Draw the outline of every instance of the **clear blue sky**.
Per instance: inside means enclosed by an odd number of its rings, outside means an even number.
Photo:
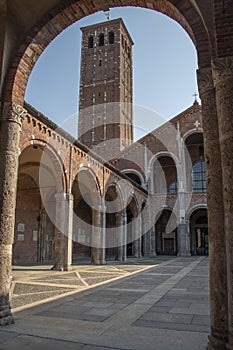
[[[197,91],[196,75],[197,63],[197,57],[195,48],[190,38],[181,26],[166,16],[154,11],[131,7],[111,9],[110,14],[111,20],[119,17],[123,19],[134,42],[133,55],[134,104],[144,107],[135,115],[135,124],[143,127],[145,132],[135,132],[136,139],[165,121],[173,117],[190,106],[194,100],[193,94]],[[64,31],[48,46],[35,65],[29,80],[26,92],[25,100],[49,118],[59,125],[72,115],[76,114],[78,106],[81,41],[81,34],[80,27],[104,21],[106,17],[103,12],[98,12],[77,22]],[[63,127],[70,131],[68,126],[67,128],[63,123]]]

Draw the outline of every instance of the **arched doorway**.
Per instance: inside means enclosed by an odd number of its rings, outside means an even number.
[[[155,226],[156,244],[156,251],[158,255],[177,255],[177,227],[176,229],[177,224],[177,220],[176,216],[172,210],[168,209],[164,209],[160,214],[158,219],[156,222]]]
[[[191,246],[191,254],[194,255],[208,255],[209,251],[208,236],[208,224],[207,209],[203,208],[200,208],[193,211],[190,217],[190,224]]]

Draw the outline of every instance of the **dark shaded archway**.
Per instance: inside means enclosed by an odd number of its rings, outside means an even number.
[[[207,209],[203,208],[197,208],[197,209],[193,211],[190,217],[190,221],[191,249],[191,254],[194,255],[208,255],[209,251],[208,234],[208,222]]]
[[[74,197],[74,204],[73,211],[74,209],[73,220],[73,261],[74,263],[84,259],[90,262],[93,260],[93,255],[96,248],[93,244],[93,230],[94,216],[100,202],[99,197],[99,186],[95,176],[89,169],[82,169],[76,176],[73,183],[72,189],[72,193]]]
[[[19,170],[17,192],[15,220],[15,230],[13,250],[13,263],[31,263],[49,261],[54,260],[55,226],[55,221],[56,205],[55,194],[61,190],[63,186],[63,173],[61,167],[59,172],[58,161],[52,151],[46,150],[46,145],[35,141],[33,145],[27,146],[21,153],[19,159]]]
[[[168,209],[164,209],[160,214],[157,220],[155,225],[156,247],[156,251],[158,255],[177,255],[178,248],[177,245],[177,227],[176,229],[177,224],[177,220],[176,216],[172,210]]]

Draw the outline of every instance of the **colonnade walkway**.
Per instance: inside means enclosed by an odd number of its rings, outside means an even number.
[[[65,272],[59,272],[51,271],[45,266],[28,267],[24,268],[16,267],[13,272],[12,296],[13,312],[15,319],[15,324],[0,328],[0,350],[7,350],[42,350],[120,350],[202,350],[206,349],[209,331],[209,299],[208,276],[208,257],[177,257],[175,258],[160,258],[136,260],[121,264],[108,264],[104,266],[82,265],[73,267],[73,271]]]

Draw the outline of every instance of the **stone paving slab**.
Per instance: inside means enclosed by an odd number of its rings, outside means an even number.
[[[85,349],[84,344],[80,344],[72,342],[63,341],[51,339],[50,340],[46,339],[39,337],[26,336],[22,335],[12,339],[11,341],[5,344],[1,345],[1,350],[9,350],[7,349],[16,350],[20,349],[25,350],[41,350],[41,349],[45,350],[49,350],[53,349],[62,350],[66,349],[67,350],[78,350]]]
[[[34,304],[38,302],[42,302],[49,298],[58,297],[62,295],[66,295],[73,292],[85,290],[91,287],[112,281],[142,271],[147,270],[162,263],[166,263],[172,259],[168,257],[159,257],[161,258],[143,259],[132,259],[124,263],[111,262],[107,265],[103,266],[94,266],[89,264],[79,265],[74,265],[71,271],[60,273],[62,272],[51,270],[52,265],[17,266],[13,266],[13,281],[11,291],[11,306],[13,310],[21,309],[25,305]]]
[[[136,274],[127,274],[121,279],[117,279],[106,284],[100,285],[88,290],[77,291],[67,296],[42,304],[15,313],[16,323],[8,327],[0,328],[0,350],[30,349],[57,350],[61,348],[91,350],[205,350],[209,331],[208,298],[208,258],[191,257],[189,258],[177,258],[165,261],[159,265],[153,267],[148,270],[142,269]],[[165,274],[161,280],[160,273],[165,267],[174,269],[174,274]],[[149,282],[145,288],[144,283],[149,277]],[[201,306],[206,314],[200,314]],[[195,289],[195,283],[199,287]]]

